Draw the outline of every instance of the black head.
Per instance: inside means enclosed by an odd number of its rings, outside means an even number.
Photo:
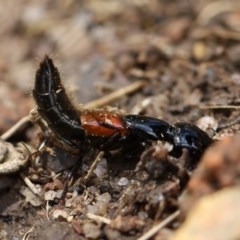
[[[188,123],[181,122],[174,125],[175,129],[174,130],[174,147],[179,148],[186,148],[188,149],[190,154],[194,156],[200,156],[203,152],[213,141],[208,135],[208,134],[196,126]]]

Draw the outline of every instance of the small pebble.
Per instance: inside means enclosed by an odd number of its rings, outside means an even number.
[[[127,178],[123,177],[119,179],[121,180],[118,181],[118,185],[121,186],[126,186],[128,184],[129,180]]]
[[[218,126],[218,123],[216,119],[210,116],[205,116],[201,118],[197,121],[197,126],[203,130],[204,131],[208,131],[206,130],[211,129],[216,130]]]
[[[44,197],[45,201],[52,201],[56,198],[57,192],[52,190],[48,190],[50,191],[45,192]]]
[[[53,211],[52,215],[53,219],[66,219],[67,220],[69,216],[69,215],[66,211],[59,209],[57,209]]]

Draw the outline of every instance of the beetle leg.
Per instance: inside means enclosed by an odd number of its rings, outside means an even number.
[[[123,139],[123,141],[127,138],[124,136],[120,136],[122,135],[118,132],[114,134],[113,135],[106,139],[106,141],[99,145],[98,148],[99,150],[103,150],[106,149],[111,150],[111,148],[115,148],[114,149],[118,147],[117,145],[116,147],[116,142],[118,146],[122,141]]]

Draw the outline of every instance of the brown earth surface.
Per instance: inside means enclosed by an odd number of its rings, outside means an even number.
[[[162,0],[117,1],[111,0],[54,1],[50,0],[37,1],[21,0],[13,2],[0,0],[0,40],[0,133],[2,137],[0,144],[0,239],[57,239],[137,239],[141,240],[152,239],[158,240],[175,239],[240,239],[239,201],[240,163],[239,139],[240,67],[240,3],[236,0],[211,1],[207,0],[170,1]],[[152,116],[166,121],[172,124],[182,121],[195,124],[209,133],[216,142],[205,151],[196,168],[191,164],[195,159],[191,159],[185,148],[179,159],[168,155],[169,146],[162,142],[149,142],[149,146],[138,151],[130,146],[127,153],[119,151],[109,154],[100,154],[97,165],[86,179],[94,159],[90,152],[86,153],[73,184],[69,187],[63,202],[61,196],[67,177],[79,155],[66,148],[59,146],[58,140],[52,137],[43,150],[38,152],[39,147],[49,133],[42,131],[37,124],[29,121],[29,112],[36,106],[32,96],[35,74],[40,62],[47,53],[53,59],[61,74],[63,83],[76,106],[80,109],[84,106],[108,109],[124,114],[129,113]],[[120,96],[114,95],[114,99],[108,98],[104,103],[92,101],[107,96],[119,89],[123,90]],[[21,119],[23,123],[8,136],[8,130]],[[125,89],[130,86],[135,86],[128,94]],[[196,224],[192,220],[200,218],[202,223]],[[217,209],[221,217],[216,217]]]

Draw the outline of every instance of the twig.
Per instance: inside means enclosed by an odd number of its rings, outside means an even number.
[[[180,210],[175,211],[174,213],[170,215],[164,220],[158,224],[154,226],[147,232],[142,236],[136,240],[145,240],[150,239],[154,235],[160,230],[172,221],[177,218],[180,214]]]
[[[25,183],[34,194],[40,196],[40,194],[38,190],[33,184],[28,177],[27,177],[23,174],[21,173],[20,175],[23,180]]]
[[[240,3],[237,1],[228,1],[224,0],[222,1],[217,1],[211,2],[203,8],[198,17],[197,20],[201,25],[205,25],[209,23],[211,19],[220,14],[225,12],[232,11],[236,10],[239,6],[240,8]]]
[[[220,27],[216,27],[215,29],[211,29],[211,31],[212,33],[220,38],[230,40],[240,41],[240,33],[232,30],[224,29]]]
[[[230,105],[202,105],[198,107],[201,109],[240,109],[240,106]]]
[[[101,223],[110,224],[111,222],[111,220],[107,218],[93,214],[94,213],[87,213],[86,216],[90,219],[94,220]]]
[[[47,199],[46,204],[46,216],[48,221],[50,221],[50,216],[49,218],[50,210],[51,209],[49,205],[49,201]]]
[[[103,152],[99,152],[98,154],[97,152],[97,155],[91,165],[90,168],[87,173],[84,177],[82,181],[80,182],[85,183],[86,183],[92,174],[95,169],[98,162],[99,162],[103,155]]]
[[[24,235],[22,239],[22,240],[26,240],[29,238],[27,238],[29,234],[31,234],[33,231],[34,227],[33,227],[29,229]]]
[[[240,124],[240,116],[238,116],[232,120],[226,121],[228,122],[219,123],[219,125],[217,129],[217,131],[223,130],[223,129],[231,127],[235,125]]]
[[[44,122],[44,121],[40,116],[36,107],[34,108],[30,111],[30,120],[34,123],[35,123],[39,126],[42,131],[43,132],[48,133],[48,129],[49,130],[47,126]]]
[[[17,122],[9,129],[3,134],[0,137],[1,139],[6,140],[10,137],[21,127],[28,122],[30,122],[30,116],[28,115],[26,116],[25,116],[22,118]]]
[[[109,94],[108,95],[98,99],[94,100],[90,102],[85,105],[86,108],[95,108],[103,106],[123,96],[131,93],[143,87],[146,83],[145,81],[139,80],[127,86],[117,90]]]
[[[194,33],[193,38],[197,39],[201,38],[205,38],[209,36],[215,36],[221,39],[232,40],[236,41],[240,41],[240,33],[235,31],[231,30],[224,29],[220,27],[214,27],[206,29],[206,28],[196,30]]]

